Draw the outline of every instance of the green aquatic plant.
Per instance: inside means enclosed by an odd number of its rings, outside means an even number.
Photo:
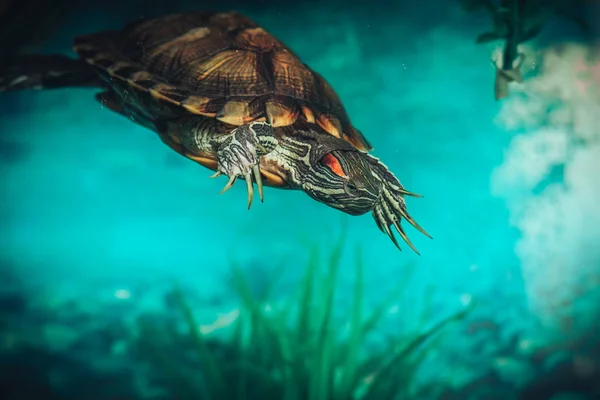
[[[484,44],[496,41],[504,42],[501,59],[491,59],[492,63],[495,67],[496,71],[494,86],[495,99],[500,100],[509,96],[509,84],[513,82],[522,83],[524,79],[521,69],[526,56],[518,49],[521,44],[532,40],[540,34],[545,24],[554,16],[558,16],[573,22],[588,35],[592,32],[585,20],[572,13],[576,6],[584,5],[587,0],[499,0],[459,0],[465,12],[475,12],[484,10],[490,15],[492,24],[491,29],[479,34],[475,40],[477,44]]]
[[[365,296],[363,290],[363,266],[360,251],[356,254],[353,302],[348,329],[342,329],[334,321],[333,315],[336,284],[341,261],[343,241],[339,240],[330,253],[324,278],[320,276],[318,251],[313,249],[299,293],[290,296],[282,306],[275,309],[256,299],[251,290],[247,279],[237,264],[233,266],[234,285],[242,303],[240,316],[235,325],[225,353],[216,349],[215,344],[200,333],[195,316],[181,291],[175,290],[176,304],[183,314],[187,327],[187,334],[193,345],[195,356],[201,371],[175,364],[164,354],[154,351],[155,361],[167,375],[171,389],[178,399],[240,399],[325,400],[377,400],[414,398],[412,383],[420,362],[425,355],[432,338],[447,325],[464,317],[469,310],[465,309],[437,323],[425,332],[409,338],[403,337],[389,343],[389,348],[376,354],[365,354],[365,339],[376,327],[379,321],[405,288],[405,281],[393,292],[388,300],[365,316],[363,312]]]

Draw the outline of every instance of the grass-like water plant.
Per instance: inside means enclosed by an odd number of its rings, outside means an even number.
[[[307,400],[385,400],[414,398],[413,385],[414,375],[432,337],[448,324],[465,316],[468,308],[437,323],[425,332],[390,343],[385,351],[370,355],[365,350],[364,341],[403,290],[402,285],[389,299],[367,315],[363,315],[364,304],[362,259],[358,251],[355,263],[355,282],[349,328],[343,329],[333,319],[334,298],[343,245],[341,239],[332,249],[326,266],[325,277],[321,279],[318,253],[315,249],[311,254],[303,282],[298,293],[290,296],[281,307],[273,307],[267,311],[264,301],[258,301],[252,293],[246,277],[237,265],[233,266],[234,284],[241,301],[240,318],[236,322],[227,346],[228,351],[216,350],[215,343],[201,334],[194,313],[179,290],[174,291],[176,302],[184,317],[199,370],[175,363],[166,354],[154,351],[154,359],[168,376],[167,380],[177,399],[244,400],[256,399]]]

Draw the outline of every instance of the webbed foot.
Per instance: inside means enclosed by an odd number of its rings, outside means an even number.
[[[217,151],[217,172],[211,178],[226,175],[229,179],[225,187],[221,190],[220,194],[224,193],[232,187],[238,177],[243,177],[246,182],[248,194],[248,209],[250,209],[254,194],[253,178],[256,183],[260,200],[263,201],[263,187],[259,164],[259,160],[260,156],[267,154],[274,149],[277,144],[271,125],[265,122],[254,122],[249,124],[241,126],[232,131],[230,135],[222,142]]]

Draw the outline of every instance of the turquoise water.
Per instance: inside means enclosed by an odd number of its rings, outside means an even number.
[[[250,271],[267,271],[284,262],[294,274],[302,274],[308,257],[307,243],[330,249],[343,228],[348,237],[341,275],[342,282],[351,280],[354,248],[360,245],[366,267],[366,292],[373,300],[400,281],[408,265],[416,266],[416,276],[407,283],[408,295],[395,311],[408,317],[433,286],[438,316],[461,307],[469,297],[480,300],[484,308],[480,318],[500,320],[505,329],[568,336],[586,328],[595,308],[587,296],[600,284],[600,215],[598,208],[600,157],[600,81],[598,48],[579,40],[575,28],[555,19],[538,39],[524,46],[531,79],[512,87],[512,98],[496,103],[493,98],[494,69],[489,60],[499,44],[477,45],[473,39],[488,27],[485,14],[475,18],[450,4],[433,12],[431,7],[349,5],[343,7],[310,4],[287,8],[281,5],[264,9],[240,8],[297,52],[307,64],[321,73],[339,93],[353,122],[375,146],[374,152],[399,178],[406,188],[425,197],[407,199],[410,214],[434,237],[429,240],[410,227],[406,229],[422,256],[414,255],[406,245],[400,253],[369,216],[351,217],[317,203],[301,192],[266,189],[264,203],[257,202],[247,211],[245,185],[237,184],[228,193],[217,195],[227,179],[208,179],[212,172],[172,152],[155,134],[104,108],[94,100],[94,90],[71,89],[3,94],[0,98],[1,159],[0,261],[14,269],[23,280],[54,299],[112,298],[123,289],[150,309],[160,303],[147,292],[164,287],[174,278],[194,290],[202,300],[221,299],[202,310],[206,322],[235,306],[227,291],[227,278],[232,257]],[[43,50],[69,53],[70,36],[118,26],[139,14],[133,4],[114,11],[98,8],[90,19],[73,14],[45,44]]]

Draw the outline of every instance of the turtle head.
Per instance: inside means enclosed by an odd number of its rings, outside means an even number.
[[[351,215],[361,215],[373,210],[380,196],[382,185],[381,181],[373,175],[366,155],[354,149],[337,149],[326,153],[313,165],[312,172],[306,176],[302,185],[304,190],[314,199],[331,207],[338,209]]]

